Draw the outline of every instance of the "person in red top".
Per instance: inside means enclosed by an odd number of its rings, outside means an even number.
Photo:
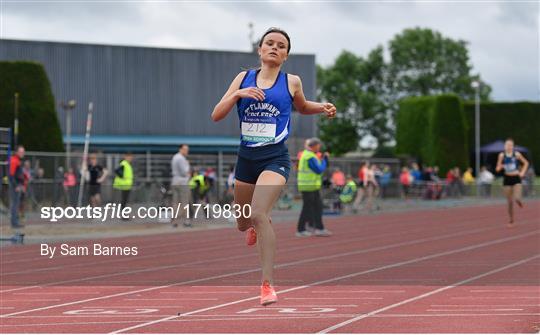
[[[9,170],[9,178],[11,201],[10,200],[11,223],[12,228],[19,228],[23,227],[19,222],[19,207],[21,196],[24,186],[24,174],[22,165],[21,161],[24,157],[25,153],[25,150],[23,146],[18,146],[15,155],[11,156]]]
[[[409,193],[409,189],[413,178],[409,171],[408,167],[403,167],[400,176],[400,181],[403,191],[403,195],[405,199],[406,201]]]
[[[356,198],[353,204],[353,210],[356,211],[358,210],[365,197],[365,186],[366,172],[368,171],[369,167],[369,162],[363,162],[360,167],[358,171],[358,176],[359,180],[358,185],[358,190]]]
[[[74,203],[75,197],[75,188],[77,184],[76,176],[74,172],[73,168],[69,168],[67,172],[64,173],[64,178],[63,185],[64,193],[65,205],[68,206],[72,206]]]

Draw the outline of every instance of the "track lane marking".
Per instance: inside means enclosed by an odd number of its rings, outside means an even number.
[[[537,235],[540,231],[535,231],[515,236],[482,243],[462,248],[421,257],[384,266],[350,274],[325,280],[314,282],[310,284],[279,291],[276,293],[285,293],[299,290],[310,287],[353,277],[360,275],[388,269],[418,262],[430,259],[476,249],[497,244],[535,235]],[[156,320],[125,328],[111,332],[111,334],[121,333],[144,327],[158,323],[175,319],[177,318],[199,313],[245,302],[258,299],[259,295],[252,297],[231,302],[213,306],[200,309],[185,313],[183,313]]]
[[[523,259],[481,274],[456,282],[453,284],[427,292],[399,302],[378,309],[371,312],[358,315],[355,317],[324,329],[317,333],[328,333],[360,320],[364,319],[369,317],[405,304],[419,300],[456,287],[505,270],[524,264],[532,260],[540,258],[540,254]]]

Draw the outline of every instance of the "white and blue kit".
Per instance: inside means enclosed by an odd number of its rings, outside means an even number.
[[[280,71],[274,83],[269,89],[263,89],[266,98],[262,101],[250,98],[242,98],[237,101],[237,110],[239,118],[241,133],[241,142],[238,154],[238,159],[235,171],[235,178],[241,181],[254,184],[262,172],[268,170],[283,175],[287,180],[290,172],[290,157],[285,143],[290,133],[293,98],[289,91],[287,74]],[[239,89],[256,87],[257,76],[260,70],[247,70]]]
[[[503,186],[512,186],[521,183],[521,176],[514,174],[519,171],[519,161],[516,156],[515,152],[514,150],[510,156],[506,156],[506,152],[503,152],[504,157],[503,158],[504,175],[503,180]]]

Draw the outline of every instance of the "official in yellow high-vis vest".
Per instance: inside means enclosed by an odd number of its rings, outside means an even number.
[[[190,179],[189,184],[192,194],[192,198],[195,203],[199,203],[203,200],[208,203],[208,199],[206,197],[208,192],[212,186],[211,179],[203,174],[197,174]]]
[[[306,222],[315,228],[314,234],[317,236],[331,236],[330,232],[324,228],[322,221],[323,206],[320,191],[322,183],[322,176],[328,165],[328,153],[325,153],[321,161],[315,154],[320,151],[321,145],[321,141],[317,138],[311,138],[306,143],[306,148],[301,155],[298,166],[298,174],[297,178],[298,190],[302,193],[303,203],[302,210],[298,222],[296,236],[299,237],[311,236],[313,234],[306,230]]]
[[[122,207],[126,207],[129,197],[129,195],[133,185],[134,176],[133,175],[133,169],[131,163],[133,159],[133,155],[130,153],[126,153],[123,160],[121,161],[119,167],[115,171],[115,176],[113,184],[113,189],[120,191],[121,195],[121,203]]]
[[[342,204],[347,204],[352,203],[355,197],[357,190],[357,186],[355,182],[352,177],[352,176],[348,175],[347,178],[347,182],[340,194],[339,198]]]

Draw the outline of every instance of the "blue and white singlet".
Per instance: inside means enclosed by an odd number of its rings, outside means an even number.
[[[239,153],[240,156],[252,159],[261,159],[281,155],[288,151],[284,144],[290,134],[292,106],[293,98],[290,93],[288,85],[288,78],[287,74],[280,71],[272,87],[263,90],[265,94],[265,98],[262,102],[251,98],[242,98],[237,101],[237,110],[239,118],[241,133],[241,143]],[[239,88],[257,87],[256,81],[259,70],[248,70]]]

